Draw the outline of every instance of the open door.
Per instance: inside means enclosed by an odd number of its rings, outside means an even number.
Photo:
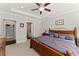
[[[4,27],[5,33],[5,35],[7,39],[6,41],[6,45],[7,45],[11,44],[16,43],[16,37],[15,39],[16,34],[15,36],[16,26],[16,21],[14,20],[4,20],[4,25],[5,29]]]
[[[32,37],[31,32],[31,25],[32,23],[31,22],[27,22],[27,39],[31,39],[31,35]]]

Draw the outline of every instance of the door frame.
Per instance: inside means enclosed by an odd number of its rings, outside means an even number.
[[[33,22],[26,22],[26,24],[29,23],[31,23],[31,33],[33,36],[32,32],[32,28]],[[27,39],[31,39],[27,37],[27,34],[26,37]],[[27,28],[26,29],[26,35],[27,33]],[[27,24],[26,28],[27,26],[28,26]]]
[[[5,29],[6,29],[4,22],[7,21],[14,21],[15,23],[15,38],[14,38],[16,41],[16,20],[15,20],[3,19],[3,25],[4,23],[3,27],[4,26],[3,30],[4,28],[4,34],[6,38],[6,33]]]

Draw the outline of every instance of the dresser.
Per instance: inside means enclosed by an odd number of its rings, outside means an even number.
[[[5,56],[5,41],[6,39],[5,38],[0,36],[0,56]]]

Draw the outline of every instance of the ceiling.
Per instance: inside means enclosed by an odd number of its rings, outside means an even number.
[[[42,18],[47,17],[51,17],[56,15],[60,15],[67,12],[77,10],[79,10],[79,4],[77,3],[52,3],[47,6],[47,8],[51,9],[51,12],[43,11],[43,13],[44,14],[40,15],[39,10],[33,11],[30,10],[39,6],[35,5],[37,4],[31,3],[0,3],[0,11],[4,11],[2,12],[6,11],[5,12],[15,13],[10,9],[15,9],[19,11],[21,11],[25,13],[29,13],[30,15],[34,15]],[[44,4],[44,3],[43,2],[43,4]]]

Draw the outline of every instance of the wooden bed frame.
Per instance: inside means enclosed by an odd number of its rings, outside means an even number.
[[[31,39],[30,44],[30,48],[32,48],[36,51],[42,56],[71,56],[72,55],[72,51],[67,51],[66,54],[64,54],[57,50],[46,45],[41,42],[37,41],[33,39]],[[77,37],[77,29],[76,28],[73,30],[53,30],[49,29],[49,32],[52,32],[62,34],[70,34],[74,35],[75,42],[77,45],[77,39],[76,41]]]

